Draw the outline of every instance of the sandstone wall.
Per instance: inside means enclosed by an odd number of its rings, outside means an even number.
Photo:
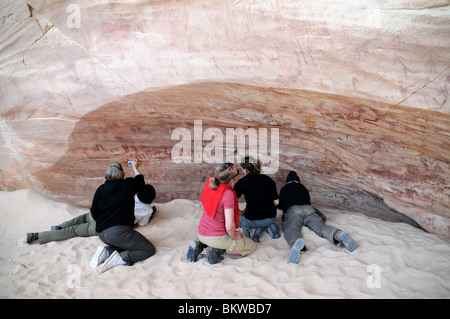
[[[171,134],[178,128],[187,128],[194,138],[195,123],[201,122],[202,150],[210,142],[202,136],[209,127],[225,133],[227,128],[279,129],[279,170],[272,176],[281,188],[288,170],[295,169],[311,192],[314,205],[319,208],[336,207],[390,220],[414,221],[427,230],[443,237],[450,237],[449,162],[450,105],[448,98],[450,49],[450,1],[213,1],[19,1],[0,2],[0,190],[32,188],[55,198],[88,207],[94,191],[103,181],[104,170],[111,161],[125,162],[134,156],[141,160],[141,170],[158,191],[158,202],[181,198],[198,199],[201,187],[217,165],[193,158],[191,163],[175,163],[171,152],[178,141]],[[224,144],[223,155],[235,151]]]

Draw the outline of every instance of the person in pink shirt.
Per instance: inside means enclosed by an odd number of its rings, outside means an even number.
[[[186,257],[188,261],[195,262],[200,254],[204,249],[209,263],[214,264],[222,260],[221,255],[225,253],[235,255],[245,256],[255,251],[257,246],[250,238],[243,236],[241,232],[236,229],[239,224],[239,209],[237,197],[231,185],[239,173],[235,165],[230,163],[226,163],[216,168],[214,177],[209,178],[202,191],[201,200],[203,207],[203,214],[200,220],[198,231],[198,235],[199,241],[194,241],[190,243]]]

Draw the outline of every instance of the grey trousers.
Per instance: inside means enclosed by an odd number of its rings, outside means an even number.
[[[328,240],[334,244],[338,243],[332,235],[339,229],[326,225],[322,218],[316,213],[314,208],[310,205],[301,205],[303,206],[293,205],[284,213],[283,217],[282,228],[287,242],[292,247],[295,242],[298,238],[302,238],[301,229],[303,225],[304,225],[313,231],[319,236]]]
[[[129,265],[131,265],[138,261],[144,260],[152,256],[156,253],[156,250],[152,243],[145,237],[137,231],[133,230],[131,226],[121,225],[117,225],[108,228],[99,233],[99,238],[113,249],[118,251],[122,259]]]
[[[96,222],[92,217],[90,213],[86,213],[61,224],[62,230],[52,231],[39,232],[38,241],[39,239],[39,244],[43,244],[54,241],[59,241],[68,239],[76,237],[83,237],[96,236],[98,235],[95,230],[96,226]]]

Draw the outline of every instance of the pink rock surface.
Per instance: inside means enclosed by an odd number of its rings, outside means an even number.
[[[450,11],[447,1],[331,2],[325,1],[102,1],[3,1],[0,5],[1,24],[0,29],[0,190],[32,188],[55,198],[88,207],[94,191],[102,183],[104,171],[110,162],[138,158],[141,162],[140,170],[157,189],[159,202],[180,198],[198,199],[204,182],[212,173],[217,164],[205,162],[175,163],[171,152],[179,140],[171,138],[175,128],[186,128],[194,135],[194,121],[201,121],[203,134],[210,127],[225,133],[227,128],[277,128],[279,132],[279,170],[271,175],[281,187],[288,170],[296,170],[311,193],[314,205],[319,208],[337,207],[392,220],[403,220],[405,215],[427,230],[445,238],[450,238],[450,142],[450,104],[448,100],[450,45]],[[233,151],[224,145],[223,154]],[[210,142],[204,138],[202,148]]]

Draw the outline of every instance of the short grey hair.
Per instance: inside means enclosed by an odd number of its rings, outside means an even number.
[[[123,169],[121,164],[117,162],[110,164],[106,171],[105,175],[105,179],[108,180],[123,180],[125,176]]]

